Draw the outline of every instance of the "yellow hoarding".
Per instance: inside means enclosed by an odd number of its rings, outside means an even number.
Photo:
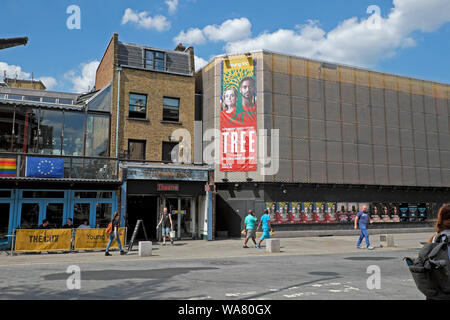
[[[16,232],[15,247],[15,251],[69,251],[71,248],[71,237],[72,229],[42,229],[37,230],[33,229],[17,229]]]
[[[105,249],[109,240],[109,236],[106,232],[105,228],[100,229],[77,229],[75,235],[75,241],[74,250],[86,250],[101,249]],[[119,235],[121,242],[123,248],[125,244],[125,228],[119,228]],[[118,247],[117,241],[115,239],[109,248],[113,249]]]

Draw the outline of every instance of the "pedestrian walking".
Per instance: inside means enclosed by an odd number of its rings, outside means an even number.
[[[362,211],[358,212],[354,221],[354,228],[356,231],[358,227],[358,223],[359,223],[359,227],[361,231],[361,233],[357,243],[357,248],[361,249],[361,243],[364,238],[365,238],[367,249],[372,250],[375,248],[370,245],[369,234],[367,228],[368,223],[372,224],[372,220],[371,220],[367,211],[367,207],[368,206],[364,205],[362,207]]]
[[[160,221],[157,226],[157,229],[159,229],[159,226],[162,225],[163,247],[164,246],[166,245],[166,237],[169,237],[171,243],[173,246],[173,239],[170,234],[170,233],[173,229],[173,225],[172,214],[168,211],[167,207],[164,207],[162,216],[161,217]]]
[[[247,216],[244,221],[244,227],[246,231],[246,239],[245,239],[243,248],[249,248],[247,244],[250,238],[251,238],[255,245],[256,246],[257,246],[256,239],[256,234],[255,227],[257,220],[257,219],[252,210],[249,210]]]
[[[263,233],[261,238],[256,246],[260,249],[261,248],[260,246],[263,240],[266,239],[270,239],[270,233],[274,232],[273,231],[270,220],[269,210],[268,212],[267,208],[264,212],[263,216],[262,216],[257,228],[256,230],[257,232],[262,225],[262,229]]]
[[[112,231],[110,235],[109,236],[109,241],[106,248],[105,255],[106,256],[111,256],[110,252],[109,254],[109,249],[114,239],[117,241],[121,256],[122,255],[126,254],[123,250],[121,243],[119,234],[120,220],[120,214],[116,211],[114,214],[112,221]]]

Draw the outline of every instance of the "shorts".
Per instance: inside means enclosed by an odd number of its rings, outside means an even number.
[[[247,231],[246,235],[246,239],[252,238],[256,238],[256,233],[254,229],[249,229],[245,230]]]
[[[268,230],[263,230],[263,233],[261,239],[260,237],[260,241],[264,240],[265,239],[270,239],[270,231]]]
[[[170,234],[171,228],[169,227],[165,228],[162,228],[162,234],[163,238],[165,236],[170,236]]]

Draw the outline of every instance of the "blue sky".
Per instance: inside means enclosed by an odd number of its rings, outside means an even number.
[[[96,68],[113,33],[118,32],[120,41],[142,44],[172,50],[179,41],[194,46],[199,66],[218,54],[263,49],[352,65],[392,73],[442,82],[450,84],[450,0],[347,0],[343,1],[329,0],[303,1],[295,0],[233,1],[222,2],[209,0],[94,0],[15,0],[7,1],[3,0],[0,12],[0,38],[29,36],[29,44],[0,51],[0,72],[7,70],[9,77],[17,73],[20,78],[41,78],[51,90],[66,91],[86,91],[93,84]],[[81,29],[69,30],[65,24],[70,15],[65,12],[69,5],[78,5],[81,11]]]

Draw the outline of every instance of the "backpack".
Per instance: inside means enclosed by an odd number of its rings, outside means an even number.
[[[424,244],[424,246],[419,252],[418,258],[414,259],[404,257],[417,287],[428,299],[437,300],[450,300],[450,278],[449,274],[450,268],[450,263],[448,253],[448,236],[442,234],[437,236],[436,242]]]
[[[106,229],[106,233],[109,235],[111,234],[113,230],[113,226],[112,222],[110,222],[107,227]]]

